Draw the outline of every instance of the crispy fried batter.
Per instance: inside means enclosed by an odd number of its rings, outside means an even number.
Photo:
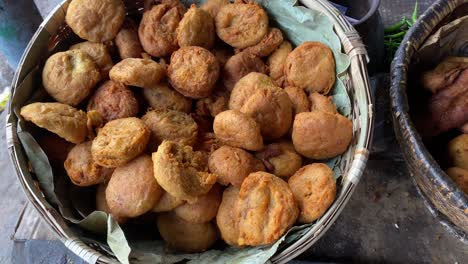
[[[48,130],[54,133],[68,141],[77,144],[82,142],[85,140],[88,133],[87,124],[87,117],[86,113],[82,111],[65,104],[57,103],[32,103],[21,108],[20,115],[26,120],[31,122],[40,127]]]
[[[284,41],[267,59],[267,64],[269,68],[269,74],[272,79],[276,82],[278,86],[283,87],[285,86],[284,67],[286,60],[289,54],[292,50],[292,45],[288,41]]]
[[[118,50],[121,59],[134,58],[140,58],[143,51],[138,35],[138,28],[135,23],[135,22],[127,18],[122,27],[118,33],[115,38],[115,44]]]
[[[91,152],[91,148],[92,142],[88,141],[75,145],[68,154],[66,159],[64,163],[64,167],[70,179],[75,185],[82,186],[89,186],[94,185],[105,182],[109,179],[113,171],[112,169],[104,168],[99,165],[93,160]]]
[[[302,112],[306,112],[310,111],[310,104],[309,99],[306,94],[302,88],[291,86],[287,86],[284,90],[288,95],[292,103],[292,106],[294,111],[294,115]]]
[[[320,160],[334,157],[345,152],[351,142],[353,136],[352,123],[349,119],[339,114],[334,114],[326,112],[316,111],[312,112],[304,112],[296,115],[293,126],[292,138],[295,149],[304,156],[313,159]]]
[[[211,52],[201,47],[192,46],[181,48],[172,54],[171,58],[171,62],[168,68],[168,75],[171,85],[178,91],[185,96],[197,99],[209,96],[210,95],[219,76],[220,70],[218,62],[215,56]]]
[[[164,141],[152,155],[154,166],[154,173],[158,182],[164,190],[176,198],[191,202],[196,201],[197,197],[201,196],[207,193],[216,181],[216,175],[209,173],[207,169],[206,159],[201,152],[195,151],[189,146],[184,145],[169,141]]]
[[[145,154],[136,158],[130,162],[120,167],[116,168],[110,180],[106,189],[106,200],[112,214],[121,217],[136,217],[142,215],[152,209],[158,201],[162,194],[162,190],[153,175],[153,164],[150,156]]]
[[[215,18],[220,9],[221,8],[226,5],[230,4],[230,1],[228,0],[207,0],[205,1],[204,1],[200,8],[208,12],[213,17],[211,18]]]
[[[145,12],[139,26],[138,32],[140,41],[144,50],[149,54],[156,57],[162,57],[167,56],[178,49],[177,36],[176,30],[184,14],[185,10],[182,8],[168,4],[161,4],[153,6],[150,10]]]
[[[201,252],[206,250],[212,246],[218,237],[215,226],[211,222],[203,223],[191,223],[184,220],[172,213],[158,215],[157,222],[158,229],[167,246],[172,249],[189,253]]]
[[[223,68],[222,76],[222,80],[225,87],[227,91],[231,91],[240,79],[252,72],[267,73],[267,68],[263,61],[258,57],[249,53],[245,52],[240,52],[227,60]]]
[[[255,45],[245,48],[243,51],[254,55],[260,57],[264,57],[268,56],[278,48],[283,41],[283,35],[281,31],[277,28],[270,28],[269,31],[259,43]]]
[[[294,174],[288,181],[288,183],[293,193],[295,199],[300,208],[300,212],[298,220],[301,223],[311,223],[323,215],[333,202],[336,196],[336,183],[333,175],[333,171],[325,164],[319,163],[314,163],[303,167]]]
[[[254,119],[236,110],[227,110],[217,115],[214,120],[213,128],[217,139],[221,142],[228,145],[254,151],[259,150],[263,148],[263,139],[260,130],[260,126],[256,123]]]
[[[198,8],[193,4],[190,9],[186,12],[181,20],[177,29],[177,40],[180,47],[195,46],[199,46],[207,49],[211,49],[214,44],[216,35],[215,30],[213,18],[208,12],[202,9]]]
[[[331,49],[327,46],[318,42],[304,42],[289,54],[285,62],[284,71],[287,81],[290,86],[296,86],[304,89],[309,93],[317,92],[325,95],[329,93],[335,82],[336,77],[335,62]]]
[[[151,87],[160,82],[164,77],[166,72],[165,68],[158,63],[150,59],[128,58],[123,60],[118,63],[111,69],[110,74],[110,79],[117,82],[127,85],[140,87],[144,88]]]
[[[158,110],[172,110],[189,113],[192,107],[192,100],[183,96],[183,95],[173,89],[169,84],[165,82],[160,83],[147,88],[143,89],[143,96],[146,100],[151,108]]]
[[[249,3],[245,4],[241,3],[234,3],[236,4],[231,4],[221,7],[215,19],[216,29],[218,37],[225,42],[233,47],[240,49],[255,45],[261,41],[268,31],[268,17],[266,12],[256,3]]]
[[[325,96],[315,92],[309,95],[310,104],[311,106],[310,111],[319,111],[328,112],[333,114],[337,113],[337,109],[336,106],[330,97]]]
[[[150,137],[150,131],[141,119],[133,117],[118,119],[108,122],[102,129],[100,129],[97,136],[93,141],[91,150],[93,158],[99,165],[109,168],[114,168],[125,164],[143,152],[146,147]]]
[[[90,111],[94,110],[98,112],[102,118],[104,123],[105,122],[121,118],[132,117],[137,116],[139,108],[138,102],[132,91],[122,84],[111,81],[105,81],[96,91],[88,103],[87,110]]]
[[[238,220],[239,233],[238,244],[241,246],[255,246],[272,244],[282,236],[290,226],[294,224],[298,215],[298,209],[291,191],[287,183],[281,179],[271,174],[264,172],[256,172],[249,175],[244,181],[241,187],[235,209],[236,217]]]
[[[224,192],[222,198],[221,204],[220,204],[216,218],[216,222],[221,234],[222,239],[228,244],[232,246],[239,246],[238,243],[239,232],[238,225],[238,218],[236,218],[235,208],[237,201],[240,189],[233,186],[229,186]]]
[[[107,46],[101,43],[95,43],[87,41],[86,42],[82,42],[74,45],[70,47],[70,50],[78,49],[86,53],[96,64],[99,67],[102,77],[106,79],[109,74],[109,72],[113,65],[113,62],[108,50]]]
[[[103,42],[113,40],[123,23],[125,18],[125,8],[124,3],[120,0],[102,0],[98,1],[92,0],[74,0],[69,4],[65,18],[66,22],[79,37],[94,42]]]
[[[42,80],[45,90],[55,99],[59,102],[75,106],[85,99],[91,92],[94,87],[101,78],[100,70],[90,56],[80,50],[69,50],[71,51],[60,52],[56,53],[47,59],[42,74]]]
[[[163,212],[167,212],[171,211],[186,202],[181,199],[179,199],[171,195],[163,190],[163,193],[161,197],[152,210],[154,212],[158,213]]]
[[[231,184],[236,187],[240,187],[243,181],[251,172],[264,171],[265,169],[262,162],[246,151],[238,148],[227,146],[223,146],[211,153],[208,163],[210,171],[218,176],[217,182],[225,186]]]
[[[262,160],[266,167],[267,171],[279,177],[288,178],[294,174],[302,165],[302,158],[295,150],[293,145],[290,141],[286,140],[280,140],[280,141],[267,145],[264,150],[256,154],[257,157]]]
[[[175,214],[186,221],[193,223],[203,223],[208,222],[215,218],[222,198],[222,189],[219,185],[215,184],[208,193],[204,195],[197,198],[195,202],[191,203],[187,203],[180,206],[174,209]]]
[[[142,119],[151,132],[151,136],[149,144],[149,149],[152,151],[156,151],[159,145],[162,141],[167,140],[173,141],[185,145],[193,146],[197,139],[197,134],[198,126],[191,116],[185,113],[172,110],[154,110],[146,113],[142,118]]]

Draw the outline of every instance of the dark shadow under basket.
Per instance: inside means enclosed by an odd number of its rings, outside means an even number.
[[[445,21],[457,8],[468,4],[468,0],[438,0],[425,12],[410,30],[405,37],[397,53],[392,65],[392,84],[390,92],[392,107],[393,122],[396,135],[407,163],[410,169],[411,175],[423,194],[437,209],[443,216],[442,221],[446,218],[451,222],[448,226],[466,241],[468,230],[468,197],[458,187],[445,173],[434,159],[425,146],[410,117],[407,92],[408,76],[408,72],[409,66],[415,53],[440,24]]]

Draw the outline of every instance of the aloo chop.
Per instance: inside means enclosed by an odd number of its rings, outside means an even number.
[[[220,236],[226,244],[236,247],[271,245],[280,239],[293,224],[311,223],[323,216],[334,202],[337,188],[332,168],[317,162],[345,153],[353,138],[353,123],[340,113],[329,94],[336,80],[335,63],[332,50],[320,42],[306,42],[294,47],[281,29],[270,26],[268,15],[260,5],[250,1],[206,0],[201,6],[193,5],[188,9],[178,0],[145,0],[144,14],[139,22],[137,16],[127,17],[123,0],[71,0],[66,16],[66,22],[81,39],[68,49],[51,55],[46,62],[42,74],[43,86],[54,102],[32,103],[21,108],[20,114],[26,120],[36,125],[34,132],[45,129],[38,140],[56,171],[64,168],[72,183],[83,188],[97,188],[95,208],[112,215],[120,225],[138,225],[151,213],[167,249],[182,253],[202,252],[211,248]],[[463,180],[464,171],[452,169],[450,173],[457,180]],[[451,158],[462,161],[464,157],[457,154]],[[464,144],[456,143],[451,152]],[[135,9],[128,6],[127,11],[131,14]]]

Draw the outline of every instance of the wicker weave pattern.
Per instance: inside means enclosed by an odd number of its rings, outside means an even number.
[[[366,66],[367,54],[358,34],[340,13],[325,0],[302,0],[303,5],[320,10],[333,21],[337,33],[343,44],[344,52],[350,56],[351,60],[350,68],[341,77],[347,89],[353,110],[350,117],[353,121],[353,130],[354,138],[347,152],[343,154],[340,169],[344,172],[341,183],[341,191],[335,202],[308,233],[289,247],[280,249],[271,260],[272,263],[285,263],[305,251],[323,235],[341,212],[352,194],[362,175],[368,157],[373,127],[373,106],[371,102],[370,88]],[[12,137],[8,138],[10,155],[17,171],[18,177],[28,197],[39,212],[59,236],[68,248],[90,263],[116,263],[113,257],[107,250],[91,243],[77,239],[68,225],[54,208],[47,201],[33,179],[27,168],[27,161],[21,150],[21,146],[16,138],[16,117],[11,111],[8,119],[7,131]],[[43,22],[29,44],[19,65],[30,65],[46,59],[48,54],[44,50],[52,51],[56,45],[48,40],[59,31],[64,20],[65,13],[69,0],[65,0]],[[13,100],[15,100],[15,93],[24,93],[22,83],[38,70],[38,66],[30,67],[21,66],[16,73],[12,87]]]

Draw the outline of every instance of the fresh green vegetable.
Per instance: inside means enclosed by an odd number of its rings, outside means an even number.
[[[401,29],[407,22],[407,18],[405,17],[403,17],[401,21],[385,29],[385,34],[389,33],[393,33],[401,30]]]
[[[418,8],[419,10],[418,2],[416,2],[415,5],[412,16],[412,21],[414,24],[417,20],[418,16]]]
[[[419,7],[418,2],[416,2],[411,16],[410,18],[404,17],[399,22],[392,25],[388,27],[384,30],[384,45],[386,53],[386,60],[388,65],[390,65],[396,51],[399,47],[404,37],[409,29],[417,20],[419,11]]]

